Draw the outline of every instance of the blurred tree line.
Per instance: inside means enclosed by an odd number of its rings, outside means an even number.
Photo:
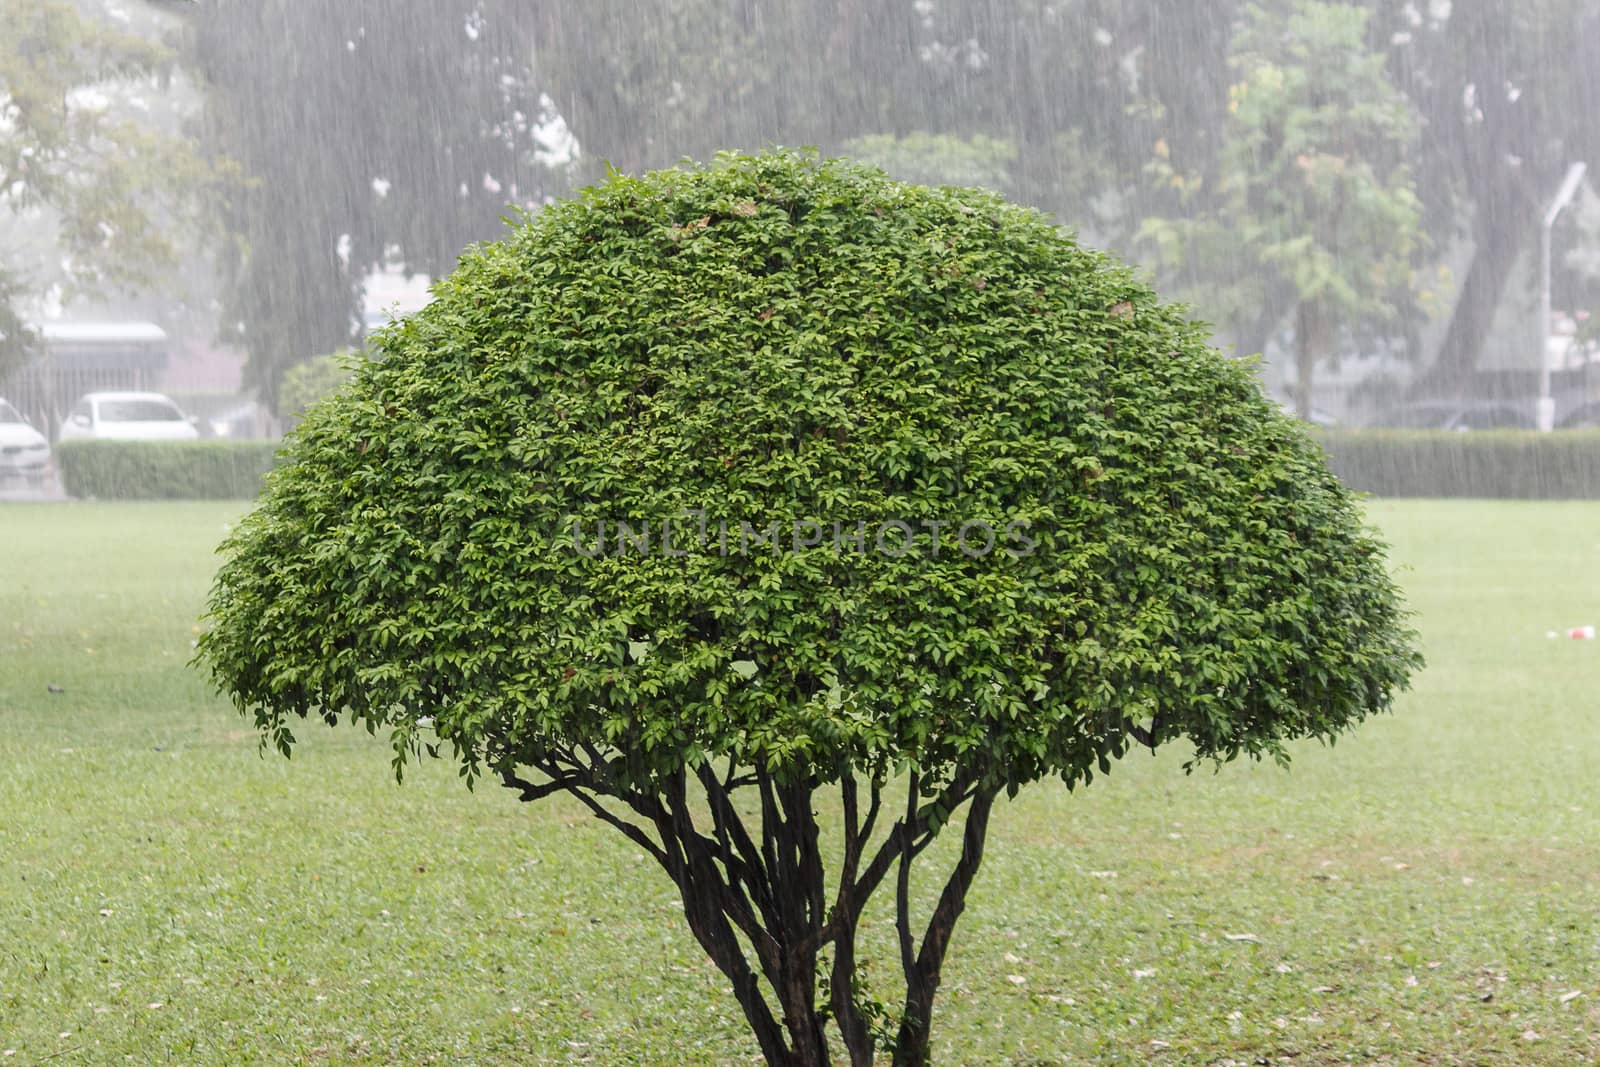
[[[21,312],[46,289],[61,302],[156,284],[176,268],[199,234],[214,236],[213,196],[240,177],[227,162],[206,160],[197,144],[155,111],[148,100],[169,84],[181,60],[178,52],[145,28],[103,18],[68,0],[0,0],[0,380],[32,351],[33,335]]]
[[[614,167],[634,172],[729,148],[782,143],[868,158],[911,180],[992,185],[1156,271],[1165,287],[1192,302],[1240,352],[1257,352],[1286,324],[1293,325],[1301,380],[1338,351],[1398,340],[1431,366],[1416,388],[1441,388],[1480,363],[1491,320],[1535,234],[1540,208],[1572,160],[1600,160],[1591,56],[1600,42],[1600,0],[1212,0],[787,0],[670,0],[644,5],[618,0],[199,0],[165,5],[184,17],[178,48],[205,98],[199,141],[207,158],[236,160],[247,176],[221,204],[225,331],[249,350],[250,380],[275,402],[285,371],[314,354],[359,342],[362,280],[379,264],[433,276],[449,271],[464,244],[498,235],[511,208],[533,208]],[[1467,242],[1472,250],[1438,351],[1419,351],[1426,290],[1446,251]]]

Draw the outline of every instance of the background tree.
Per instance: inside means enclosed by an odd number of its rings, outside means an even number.
[[[1130,238],[1143,216],[1160,212],[1176,195],[1168,186],[1143,181],[1143,169],[1160,145],[1182,170],[1208,174],[1215,168],[1230,85],[1227,60],[1238,5],[1235,0],[1199,5],[1179,0],[1084,0],[1070,5],[1024,4],[1002,9],[981,0],[957,0],[930,6],[923,28],[924,92],[941,109],[928,120],[931,129],[968,131],[1002,137],[1018,147],[1015,194],[1029,204],[1058,213],[1067,225],[1091,223],[1113,244]]]
[[[1472,254],[1435,360],[1413,385],[1415,392],[1456,392],[1479,364],[1496,312],[1501,306],[1523,253],[1536,245],[1538,219],[1571,162],[1600,160],[1600,116],[1593,106],[1592,58],[1600,47],[1600,5],[1591,0],[1542,0],[1529,4],[1469,3],[1413,5],[1373,4],[1376,39],[1390,49],[1390,77],[1414,102],[1428,127],[1415,167],[1427,198],[1429,229],[1439,247],[1461,235],[1471,240]]]
[[[26,295],[23,287],[8,272],[0,272],[0,382],[17,368],[23,365],[31,352],[34,339],[29,326],[18,311],[18,306]]]
[[[898,179],[924,184],[978,187],[1004,193],[1012,183],[1012,167],[1018,156],[1017,148],[1009,142],[980,135],[971,138],[916,132],[900,137],[884,133],[847,139],[841,147],[848,157],[881,167]]]
[[[37,253],[13,232],[0,252],[0,378],[22,362],[30,346],[21,306],[40,302],[47,290],[56,289],[63,300],[143,287],[178,265],[186,238],[203,228],[201,206],[227,173],[202,161],[191,141],[161,127],[123,99],[127,91],[159,89],[171,76],[176,56],[155,38],[124,29],[65,0],[0,0],[0,157],[0,216],[53,232],[54,240]]]
[[[967,0],[930,7],[810,0],[776,6],[711,0],[642,6],[610,0],[523,5],[507,2],[296,3],[207,1],[197,6],[190,43],[208,82],[210,143],[244,161],[257,182],[228,215],[239,249],[230,266],[226,318],[250,352],[250,379],[273,398],[283,371],[311,354],[349,344],[357,328],[362,276],[385,259],[432,276],[448,270],[460,246],[498,234],[507,205],[537,203],[565,182],[538,165],[537,118],[558,115],[582,148],[576,172],[599,179],[609,164],[631,173],[737,145],[813,144],[830,153],[862,150],[918,179],[948,182],[1004,177],[1006,190],[1108,238],[1127,231],[1154,128],[1181,120],[1184,132],[1167,138],[1181,156],[1206,140],[1212,127],[1194,117],[1226,102],[1208,56],[1227,41],[1211,13],[1171,0],[1144,7],[1094,2],[1063,16],[1029,6],[1012,13]],[[1171,60],[1182,47],[1185,75]]]
[[[227,321],[250,355],[248,378],[274,406],[281,377],[295,363],[356,340],[363,278],[372,267],[393,261],[408,271],[436,276],[449,270],[461,246],[499,234],[509,206],[534,206],[566,184],[540,164],[539,121],[558,115],[582,146],[580,172],[598,179],[609,165],[631,172],[736,145],[834,143],[843,135],[918,129],[911,107],[919,98],[915,11],[826,0],[767,6],[712,0],[645,6],[608,0],[527,5],[504,0],[317,2],[208,0],[195,9],[190,44],[209,91],[209,143],[243,161],[256,181],[227,217],[239,251],[228,267]]]
[[[1314,373],[1319,362],[1335,354],[1337,334],[1353,323],[1392,320],[1408,300],[1409,281],[1421,243],[1421,208],[1407,165],[1417,128],[1406,99],[1384,78],[1385,56],[1367,48],[1367,13],[1358,7],[1315,0],[1279,0],[1247,7],[1231,63],[1238,79],[1232,89],[1218,189],[1206,189],[1203,176],[1181,174],[1160,152],[1151,173],[1177,188],[1194,188],[1197,210],[1180,217],[1147,220],[1142,231],[1193,290],[1212,298],[1237,335],[1278,290],[1290,295],[1294,312],[1296,355],[1295,407],[1303,417],[1310,414]]]
[[[365,356],[360,350],[343,350],[318,356],[295,365],[285,373],[280,393],[280,413],[286,417],[298,418],[314,405],[332,394],[350,380],[356,367]]]
[[[569,187],[537,140],[542,121],[558,116],[582,148],[573,173],[597,180],[609,164],[631,173],[735,145],[812,144],[831,154],[862,148],[893,166],[915,161],[920,179],[961,180],[980,141],[1005,146],[1004,189],[1112,248],[1143,252],[1137,237],[1148,220],[1194,219],[1192,264],[1212,249],[1203,226],[1225,216],[1228,182],[1249,182],[1253,169],[1230,98],[1245,45],[1235,37],[1255,21],[1241,4],[1154,0],[998,5],[982,0],[874,5],[856,0],[802,0],[774,7],[740,0],[690,0],[641,8],[615,0],[355,3],[205,0],[192,8],[198,64],[209,73],[212,144],[245,159],[259,182],[228,218],[239,240],[225,320],[251,350],[250,378],[271,395],[288,365],[349,343],[358,329],[361,277],[378,262],[437,276],[466,242],[495,236],[508,206],[534,204]],[[1400,146],[1435,254],[1470,237],[1473,257],[1459,288],[1425,307],[1402,278],[1389,287],[1387,313],[1340,311],[1344,326],[1380,342],[1402,333],[1418,357],[1424,320],[1449,315],[1439,362],[1418,388],[1451,387],[1477,365],[1489,324],[1533,232],[1531,211],[1574,158],[1594,159],[1599,146],[1586,59],[1600,39],[1600,3],[1562,0],[1521,5],[1348,3],[1324,4],[1347,22],[1368,11],[1362,49],[1342,39],[1328,43],[1361,67],[1355,98],[1388,109],[1387,96],[1402,92],[1426,131]],[[1283,270],[1254,286],[1247,316],[1238,271],[1185,272],[1184,290],[1225,316],[1222,324],[1240,352],[1259,351],[1301,309],[1318,318]],[[1350,142],[1322,145],[1323,153],[1387,166],[1397,149],[1394,131],[1359,114],[1343,123]],[[1267,62],[1301,83],[1333,74],[1315,48],[1296,52],[1278,43],[1260,51]],[[1296,105],[1332,115],[1341,96]],[[1346,243],[1355,261],[1383,258]],[[1297,5],[1275,0],[1262,10],[1283,14]]]
[[[248,350],[247,381],[275,408],[283,373],[300,361],[359,341],[363,281],[372,269],[395,263],[408,272],[435,276],[449,271],[461,246],[503,231],[502,216],[542,201],[548,174],[539,161],[537,133],[544,105],[530,78],[527,18],[516,4],[458,0],[394,3],[387,0],[239,3],[216,0],[198,6],[190,18],[188,47],[207,93],[206,138],[213,149],[238,159],[253,180],[225,211],[235,242],[226,266],[225,332]]]
[[[884,1043],[902,1067],[924,1063],[943,961],[981,860],[996,799],[1046,776],[1083,784],[1133,747],[1187,739],[1199,760],[1284,754],[1289,739],[1331,736],[1387,705],[1416,663],[1379,547],[1361,530],[1355,506],[1298,427],[1263,398],[1246,369],[1208,348],[1204,332],[1105,257],[1081,248],[1045,218],[988,194],[907,187],[873,170],[780,153],[608,182],[540,214],[505,241],[471,250],[424,311],[380,332],[352,384],[306,415],[262,503],[234,532],[214,590],[199,657],[271,744],[288,754],[296,717],[391,729],[396,764],[448,747],[470,780],[487,774],[531,800],[566,791],[652,856],[676,883],[692,933],[725,975],[770,1064],[826,1064],[837,1044],[860,1066]],[[860,990],[857,935],[869,897],[892,884],[904,997],[888,1012]],[[912,867],[945,826],[958,823],[963,843],[929,916],[914,921]]]

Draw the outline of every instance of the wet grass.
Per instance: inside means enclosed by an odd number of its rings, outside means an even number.
[[[395,787],[382,738],[309,728],[293,761],[262,757],[240,721],[184,664],[230,505],[72,505],[0,506],[0,1064],[686,1064],[755,1062],[735,1006],[686,934],[669,883],[614,834],[558,800],[527,807],[493,789],[468,794],[447,766],[429,766]],[[1133,759],[1076,796],[1044,784],[997,808],[989,859],[953,948],[935,1030],[939,1062],[954,1064],[1576,1064],[1594,1059],[1600,1035],[1600,642],[1547,640],[1545,631],[1600,622],[1600,505],[1407,501],[1371,507],[1394,546],[1432,665],[1397,710],[1330,749],[1301,748],[1291,771],[1244,765],[1183,776],[1181,753]]]

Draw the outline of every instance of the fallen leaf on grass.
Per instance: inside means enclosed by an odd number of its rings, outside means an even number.
[[[1224,934],[1225,939],[1232,942],[1239,942],[1256,944],[1260,944],[1260,938],[1256,935],[1252,933],[1241,933],[1237,934]]]
[[[1559,997],[1559,1002],[1563,1004],[1569,1003],[1585,994],[1580,990],[1576,990],[1565,993]]]

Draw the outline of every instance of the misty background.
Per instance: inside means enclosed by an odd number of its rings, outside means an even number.
[[[225,436],[269,436],[344,373],[327,354],[360,347],[366,331],[425,302],[427,281],[450,271],[464,245],[501,236],[510,220],[605,176],[779,143],[868,160],[909,181],[993,187],[1141,267],[1166,297],[1190,302],[1227,352],[1264,355],[1263,387],[1319,423],[1404,425],[1425,399],[1500,405],[1529,428],[1541,388],[1553,395],[1558,426],[1600,398],[1600,376],[1590,385],[1600,304],[1600,203],[1584,180],[1551,225],[1550,314],[1540,308],[1540,228],[1576,163],[1600,163],[1600,113],[1594,91],[1600,3],[1581,0],[1350,2],[1315,0],[666,0],[653,4],[508,0],[0,0],[0,393],[51,432],[79,393],[112,387],[162,390]]]

